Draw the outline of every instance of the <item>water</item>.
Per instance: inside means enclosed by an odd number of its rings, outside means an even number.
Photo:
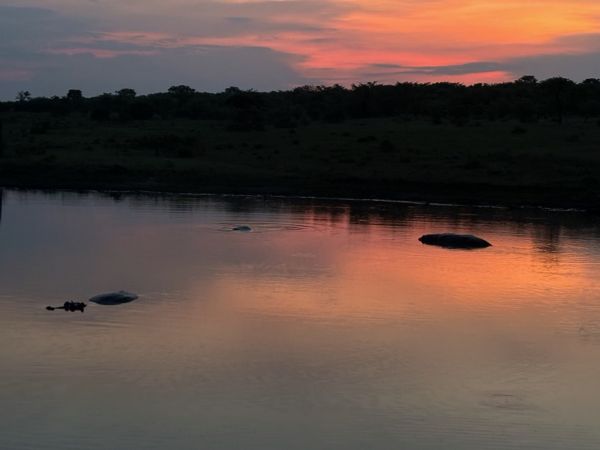
[[[0,449],[498,449],[596,449],[600,447],[600,226],[594,219],[575,212],[458,208],[387,203],[221,197],[50,194],[4,191],[0,233]],[[475,232],[495,244],[484,251],[453,251],[424,246],[416,239],[425,232]],[[119,307],[89,306],[84,314],[46,311],[45,306],[121,289],[139,293],[139,301]],[[231,232],[235,225],[251,225],[253,232]]]

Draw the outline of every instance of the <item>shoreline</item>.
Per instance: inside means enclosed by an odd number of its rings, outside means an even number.
[[[333,189],[295,189],[290,186],[285,187],[272,185],[227,186],[212,184],[201,185],[171,184],[154,180],[150,181],[118,182],[96,182],[92,181],[71,183],[63,181],[50,182],[41,180],[9,180],[3,179],[0,183],[0,189],[32,191],[94,192],[106,194],[211,196],[256,197],[308,200],[389,203],[457,207],[494,208],[503,209],[542,209],[550,211],[598,214],[598,203],[594,194],[574,190],[566,192],[551,191],[547,188],[515,187],[506,188],[494,186],[470,185],[408,184],[403,186],[404,189],[384,194],[381,189],[365,187],[353,189],[349,186],[338,186]]]
[[[263,131],[230,131],[226,121],[159,120],[100,123],[78,115],[61,117],[6,113],[4,132],[5,149],[0,158],[0,185],[21,189],[201,193],[354,199],[511,207],[539,207],[584,210],[598,214],[600,209],[600,127],[594,123],[573,119],[559,126],[548,121],[524,125],[514,121],[481,121],[459,126],[449,123],[435,125],[422,120],[404,121],[397,118],[362,119],[338,123],[313,122],[293,129],[269,128]]]

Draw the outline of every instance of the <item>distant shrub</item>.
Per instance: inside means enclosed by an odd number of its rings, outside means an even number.
[[[236,112],[226,128],[230,131],[246,132],[249,131],[263,131],[265,128],[264,117],[257,111],[241,109]]]
[[[163,148],[167,147],[176,148],[189,147],[195,143],[195,138],[192,136],[182,136],[174,134],[161,134],[157,135],[146,135],[133,138],[128,141],[128,144],[134,147],[141,148]]]
[[[385,153],[392,153],[395,149],[395,147],[393,143],[387,139],[384,140],[380,142],[380,150]]]
[[[3,124],[1,119],[0,122],[0,156],[1,158],[4,154],[4,147],[5,149],[3,130]]]
[[[147,120],[152,119],[155,113],[152,104],[146,101],[140,101],[138,100],[130,105],[129,110],[129,114],[133,120]]]
[[[110,112],[108,109],[102,108],[94,108],[90,113],[90,118],[91,120],[100,122],[107,121],[110,119]]]
[[[598,179],[597,177],[588,175],[588,176],[583,177],[581,181],[582,185],[588,188],[595,188],[600,184]]]
[[[186,148],[184,149],[178,149],[176,153],[176,156],[179,158],[187,159],[188,158],[192,158],[194,155],[194,151],[193,153],[192,149]]]
[[[47,133],[50,127],[50,126],[49,122],[45,121],[41,121],[37,122],[34,122],[30,127],[30,133],[32,134],[39,135],[43,135]]]
[[[22,156],[31,155],[46,155],[46,149],[44,146],[32,144],[27,144],[25,145],[20,145],[15,148],[15,153]]]
[[[470,160],[462,166],[464,169],[471,170],[475,170],[480,169],[484,166],[483,165],[480,160]]]
[[[375,136],[369,135],[370,136],[366,136],[358,138],[357,141],[359,143],[368,143],[377,141],[377,139]]]
[[[272,121],[273,125],[277,128],[286,129],[292,129],[298,126],[296,118],[293,113],[289,108],[284,108],[286,109],[281,109],[274,112]]]
[[[162,134],[158,135],[149,135],[136,137],[127,141],[128,146],[142,150],[153,150],[156,155],[179,158],[190,158],[194,156],[196,152],[196,139],[192,136],[181,136],[173,134]]]

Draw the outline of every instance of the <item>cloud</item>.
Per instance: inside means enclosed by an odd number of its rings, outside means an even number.
[[[430,66],[409,66],[381,63],[377,63],[365,66],[360,71],[360,75],[363,79],[392,80],[403,80],[419,78],[427,80],[432,79],[445,79],[458,81],[470,78],[477,79],[484,79],[477,76],[484,74],[497,74],[508,80],[515,79],[523,75],[533,75],[541,79],[560,76],[580,81],[586,78],[600,78],[600,44],[597,51],[578,53],[542,54],[525,57],[509,58],[502,61],[477,61],[463,64]],[[589,40],[595,43],[599,42],[600,35],[586,35],[584,36],[570,36],[567,40],[579,41],[580,39]]]
[[[79,20],[66,16],[45,8],[5,6],[0,6],[0,28],[2,35],[0,42],[0,48],[6,49],[15,48],[29,48],[42,46],[48,42],[76,36],[86,32],[87,27],[92,26],[92,22],[85,23]]]
[[[120,55],[105,59],[100,58],[93,52],[74,52],[70,54],[57,54],[46,56],[43,71],[35,71],[24,80],[6,79],[0,74],[0,96],[11,100],[18,90],[30,89],[34,95],[64,95],[68,89],[82,89],[86,95],[94,95],[104,92],[112,92],[124,87],[131,87],[142,93],[165,91],[169,86],[183,84],[198,87],[210,91],[220,91],[230,86],[237,86],[244,89],[256,88],[261,90],[284,89],[309,82],[291,68],[295,56],[283,55],[268,49],[258,48],[205,47],[201,48],[168,49],[149,56],[141,54]]]
[[[350,83],[374,80],[383,82],[448,80],[465,82],[500,81],[531,73],[541,78],[558,75],[581,79],[597,75],[600,35],[593,32],[600,28],[600,3],[587,0],[488,0],[477,2],[469,0],[185,0],[19,0],[19,6],[0,6],[0,97],[12,97],[17,86],[41,94],[61,93],[67,84],[87,86],[90,94],[129,84],[139,90],[162,89],[173,80],[186,80],[197,89],[210,90],[219,89],[228,83],[263,89],[280,89],[302,83]]]
[[[98,31],[96,22],[73,18],[42,8],[0,7],[0,27],[9,37],[0,43],[0,98],[12,99],[18,90],[28,89],[36,95],[51,95],[62,94],[72,88],[83,89],[88,96],[125,87],[132,87],[141,92],[165,91],[172,84],[188,84],[201,89],[217,91],[233,85],[244,88],[271,89],[283,89],[308,82],[307,78],[293,68],[302,61],[302,57],[262,47],[247,45],[224,46],[216,45],[203,45],[172,35],[158,33]]]

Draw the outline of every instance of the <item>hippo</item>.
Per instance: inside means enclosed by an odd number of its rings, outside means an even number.
[[[100,305],[119,305],[131,302],[137,299],[139,297],[135,294],[129,293],[125,291],[119,291],[117,292],[102,294],[93,297],[88,300]]]
[[[252,228],[250,226],[246,225],[241,225],[237,226],[232,227],[232,231],[245,232],[251,232],[252,230]]]
[[[492,244],[481,238],[471,235],[464,235],[448,233],[444,233],[440,234],[431,234],[423,236],[418,240],[424,244],[453,249],[480,249],[490,247]]]

